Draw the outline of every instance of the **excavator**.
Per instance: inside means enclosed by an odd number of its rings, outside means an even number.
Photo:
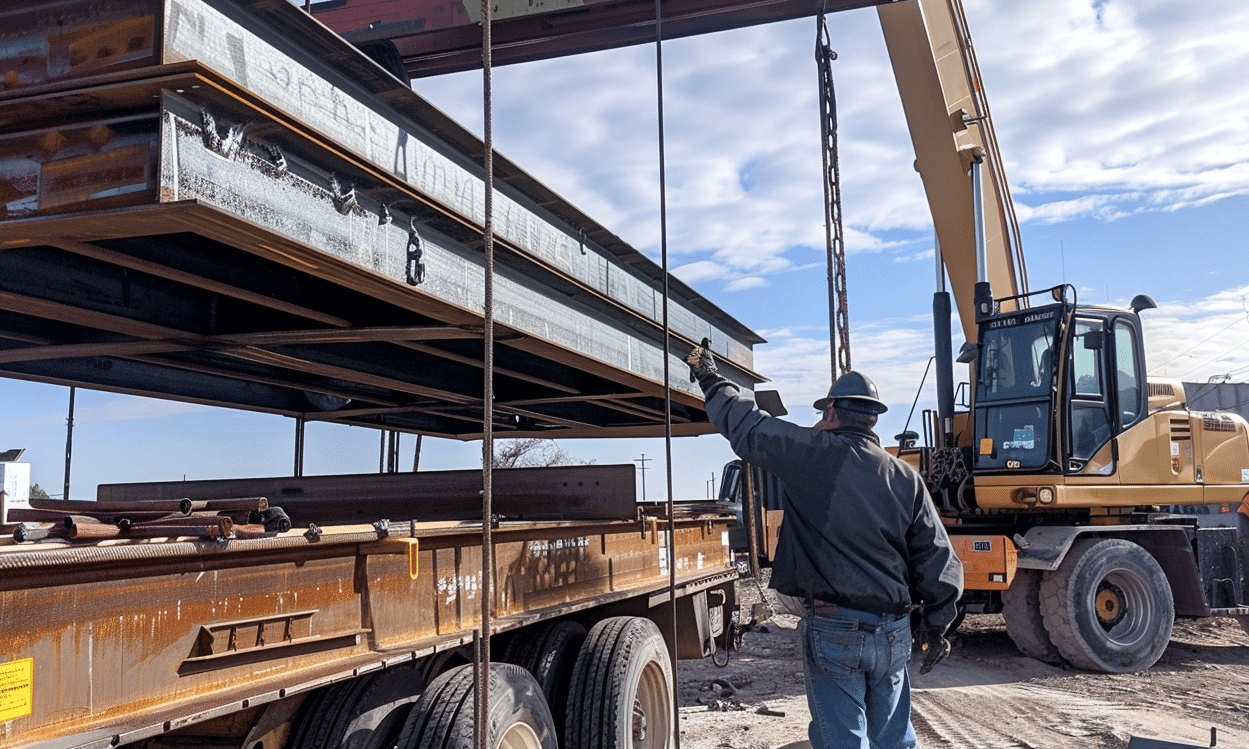
[[[1161,657],[1176,617],[1232,616],[1249,630],[1249,550],[1249,424],[1236,414],[1191,410],[1179,381],[1148,380],[1141,316],[1157,305],[1142,293],[1125,308],[1080,303],[1070,284],[1029,290],[1019,230],[961,0],[826,0],[824,11],[876,5],[935,228],[937,289],[933,302],[937,397],[923,419],[923,436],[904,432],[893,450],[923,474],[966,570],[965,613],[1003,613],[1009,635],[1025,656],[1095,671],[1130,672],[1148,669]],[[312,12],[400,76],[418,76],[479,66],[479,29],[470,4],[439,0],[323,0],[310,6]],[[507,63],[653,40],[655,5],[638,1],[579,0],[566,3],[499,3],[496,60]],[[768,560],[783,526],[783,486],[757,469],[734,462],[725,468],[720,497],[746,506],[742,543],[752,565]],[[663,5],[665,35],[682,36],[809,15],[815,4],[793,1],[669,0]],[[967,389],[956,407],[955,363],[967,364]],[[955,306],[966,342],[955,357],[951,329]]]
[[[916,463],[927,480],[966,570],[965,610],[1002,613],[1012,640],[1026,656],[1095,671],[1130,672],[1152,667],[1166,649],[1175,617],[1233,616],[1249,627],[1243,535],[1249,528],[1249,425],[1237,414],[1189,410],[1180,381],[1148,380],[1141,315],[1157,306],[1146,294],[1136,295],[1126,309],[1080,303],[1072,285],[1029,291],[1019,235],[967,24],[959,0],[919,0],[918,12],[903,2],[878,9],[936,229],[939,267],[948,274],[966,341],[956,360],[969,364],[970,404],[955,411],[947,301],[940,287],[934,298],[938,404],[925,423],[926,447],[914,447],[916,435],[901,435],[898,453]]]
[[[894,452],[917,467],[925,478],[967,573],[963,612],[1002,613],[1012,641],[1028,657],[1116,674],[1147,669],[1160,658],[1169,641],[1175,617],[1234,616],[1249,630],[1247,533],[1249,529],[1249,425],[1237,414],[1188,409],[1181,381],[1148,379],[1141,315],[1157,306],[1148,295],[1137,295],[1126,308],[1080,303],[1070,284],[1029,291],[1018,229],[966,20],[958,0],[919,0],[877,7],[935,227],[938,287],[933,302],[937,404],[924,415],[924,445],[913,431],[900,435]],[[760,546],[770,552],[783,511],[775,482],[755,473],[753,482],[740,481],[741,467],[725,479],[730,486],[760,486]],[[944,282],[948,276],[965,338],[956,362],[968,364],[967,404],[956,409],[950,297]]]

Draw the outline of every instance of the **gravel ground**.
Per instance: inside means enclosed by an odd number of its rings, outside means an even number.
[[[1020,655],[1007,635],[1000,615],[969,615],[956,635],[953,656],[928,675],[918,676],[918,658],[911,661],[914,707],[913,719],[922,746],[931,749],[1118,749],[1126,747],[1131,736],[1152,737],[1209,747],[1212,728],[1216,729],[1219,747],[1249,747],[1249,636],[1231,619],[1179,620],[1163,658],[1149,671],[1124,675],[1096,674],[1051,666]],[[681,749],[771,749],[806,740],[808,717],[796,616],[777,615],[746,637],[742,652],[734,653],[727,667],[718,668],[708,660],[679,662]],[[760,596],[753,582],[739,583],[739,598],[746,610]]]

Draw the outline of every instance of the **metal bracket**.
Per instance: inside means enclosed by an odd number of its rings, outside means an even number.
[[[268,154],[273,165],[279,172],[286,172],[288,165],[284,155],[278,146],[266,143],[260,143],[260,147]]]
[[[409,233],[406,251],[407,251],[406,281],[409,285],[416,286],[423,283],[425,275],[425,266],[423,262],[423,242],[416,228],[415,219],[411,218],[409,222]]]
[[[238,126],[230,126],[224,139],[220,134],[214,117],[207,109],[201,109],[202,135],[205,147],[227,158],[232,158],[243,143],[243,128]]]
[[[360,205],[357,200],[354,184],[344,191],[340,182],[336,174],[332,173],[329,176],[331,198],[335,208],[340,214],[347,215]]]

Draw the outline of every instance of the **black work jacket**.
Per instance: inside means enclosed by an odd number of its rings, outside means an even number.
[[[776,475],[786,486],[785,514],[772,574],[772,587],[789,595],[818,599],[865,611],[903,613],[915,605],[923,606],[927,627],[946,629],[953,620],[963,584],[963,570],[919,473],[884,450],[873,432],[844,429],[819,431],[764,414],[731,383],[717,375],[701,377],[708,415],[739,457]]]

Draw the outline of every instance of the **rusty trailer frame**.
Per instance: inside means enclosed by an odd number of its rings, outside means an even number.
[[[373,670],[401,666],[446,651],[466,652],[480,619],[481,523],[452,520],[409,520],[395,513],[387,524],[336,524],[334,505],[325,496],[301,506],[288,502],[298,527],[270,538],[216,541],[181,539],[79,543],[62,541],[0,545],[0,720],[0,747],[102,749],[212,726],[230,716],[248,726],[267,704],[290,699],[279,714],[311,690]],[[641,515],[610,519],[624,504],[609,500],[597,520],[501,520],[492,532],[495,588],[491,629],[501,637],[527,624],[557,617],[602,616],[607,612],[670,619],[666,519]],[[726,536],[732,517],[709,506],[706,511],[688,511],[675,521],[677,600],[728,587],[737,576]],[[583,493],[593,498],[632,466],[587,467],[499,473],[499,506],[514,512],[543,487],[581,481]],[[420,499],[421,488],[468,484],[467,476],[412,475],[360,477],[364,492],[391,494],[390,511],[401,512],[398,486],[408,479],[407,517],[445,500]],[[255,489],[287,481],[317,495],[316,482],[343,487],[348,476],[258,480]],[[203,496],[214,482],[191,482],[191,494]],[[351,499],[340,494],[340,508]]]

